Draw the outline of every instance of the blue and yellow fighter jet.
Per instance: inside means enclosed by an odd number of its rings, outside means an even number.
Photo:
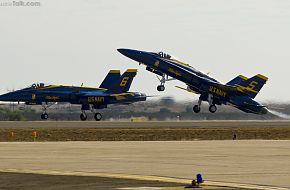
[[[176,79],[184,82],[187,86],[187,88],[177,87],[184,90],[198,94],[200,94],[199,100],[197,105],[194,105],[193,110],[196,113],[200,112],[200,108],[202,101],[207,101],[209,104],[209,111],[214,114],[217,110],[216,105],[230,105],[248,113],[261,114],[265,114],[268,112],[267,108],[256,101],[254,99],[269,78],[259,74],[251,78],[247,78],[241,75],[235,78],[226,84],[222,84],[215,79],[197,70],[191,66],[179,60],[168,54],[161,52],[157,53],[128,49],[118,49],[119,52],[127,57],[136,61],[141,64],[147,65],[145,69],[162,77],[159,79],[161,83],[157,88],[158,91],[164,91],[165,89],[164,85],[166,81],[174,80]]]
[[[86,110],[90,110],[95,113],[94,117],[96,121],[100,121],[102,117],[101,113],[96,113],[95,110],[100,109],[107,108],[107,104],[128,104],[132,103],[146,100],[146,96],[144,93],[134,92],[128,92],[134,77],[136,76],[137,70],[135,69],[129,69],[121,76],[119,70],[111,70],[101,84],[99,88],[87,87],[79,86],[81,87],[58,85],[44,85],[44,83],[34,84],[27,88],[4,94],[0,96],[0,101],[18,102],[24,102],[28,105],[42,105],[43,112],[40,118],[44,120],[48,119],[48,115],[46,111],[48,107],[58,102],[67,102],[73,104],[81,104],[81,111],[80,118],[83,122],[87,119]]]

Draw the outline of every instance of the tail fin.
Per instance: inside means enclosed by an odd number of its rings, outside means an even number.
[[[243,92],[247,94],[252,98],[255,98],[256,96],[262,88],[267,81],[269,79],[266,76],[259,74],[249,79],[242,82],[238,85],[237,85],[239,89]]]
[[[110,70],[109,72],[101,84],[99,88],[104,88],[108,89],[112,84],[120,79],[120,70]]]
[[[244,81],[247,80],[248,80],[248,78],[242,75],[240,75],[236,77],[227,83],[227,85],[232,85],[233,86],[239,84]]]
[[[138,69],[128,69],[121,77],[108,88],[108,92],[113,93],[121,93],[129,91],[131,85],[134,77],[136,76],[137,70]]]

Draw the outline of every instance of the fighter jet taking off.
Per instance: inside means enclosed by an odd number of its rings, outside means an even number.
[[[187,85],[187,88],[178,87],[178,88],[201,95],[199,97],[198,104],[193,106],[193,111],[196,113],[200,112],[202,101],[207,101],[209,104],[209,111],[214,114],[217,110],[216,105],[230,105],[248,113],[261,114],[265,114],[269,111],[267,108],[256,101],[254,99],[267,81],[269,79],[263,75],[259,74],[251,78],[246,77],[241,75],[236,77],[225,85],[215,79],[197,70],[188,64],[181,61],[168,54],[161,52],[156,53],[130,49],[118,49],[119,52],[125,56],[136,61],[140,64],[144,64],[147,70],[156,74],[161,77],[160,81],[161,83],[157,88],[158,91],[164,91],[165,89],[164,82],[177,79],[183,82]]]

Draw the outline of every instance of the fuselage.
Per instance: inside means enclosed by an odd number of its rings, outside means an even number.
[[[79,87],[59,85],[55,85],[41,86],[33,85],[30,87],[0,95],[0,101],[19,102],[24,102],[28,104],[40,104],[43,102],[67,102],[73,104],[84,104],[103,105],[119,103],[125,103],[123,104],[131,103],[139,101],[146,101],[146,95],[142,93],[136,92],[129,92],[118,94],[114,94],[110,93],[105,89],[89,87]]]

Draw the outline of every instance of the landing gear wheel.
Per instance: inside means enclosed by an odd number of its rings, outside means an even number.
[[[211,105],[209,108],[209,110],[211,113],[215,113],[217,111],[217,107],[215,105]]]
[[[87,119],[87,115],[83,113],[80,114],[80,118],[82,121],[86,121]]]
[[[196,113],[199,113],[201,111],[200,106],[196,105],[193,107],[193,111]]]
[[[158,87],[157,85],[157,90],[160,91],[164,91],[165,90],[165,86],[163,85],[159,85]]]
[[[43,113],[42,115],[41,113],[41,119],[43,120],[47,120],[48,118],[48,114],[47,113]]]
[[[100,121],[102,118],[102,117],[101,113],[95,113],[94,117],[96,121]]]

